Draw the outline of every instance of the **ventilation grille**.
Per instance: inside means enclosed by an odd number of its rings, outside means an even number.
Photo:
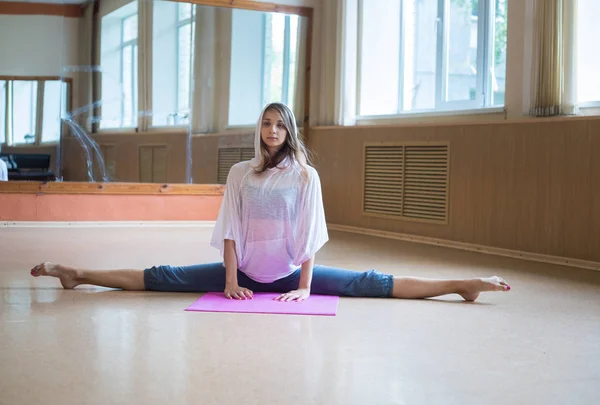
[[[447,216],[449,156],[449,144],[396,144],[390,145],[380,145],[366,146],[365,152],[364,195],[364,212],[373,215],[428,222],[447,224]]]
[[[232,166],[239,162],[251,160],[255,156],[254,148],[223,148],[219,149],[218,166],[218,178],[217,180],[218,184],[226,184],[227,177],[230,170]]]
[[[166,183],[167,179],[167,146],[140,146],[139,151],[139,166],[140,182],[145,183]]]

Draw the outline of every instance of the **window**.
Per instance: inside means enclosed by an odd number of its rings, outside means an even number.
[[[67,86],[64,82],[54,81],[45,81],[44,83],[42,133],[42,142],[57,142],[60,140],[61,128],[61,121],[60,117],[66,115],[67,110],[67,106],[66,102],[67,98]]]
[[[598,66],[600,66],[600,54],[592,50],[597,48],[597,38],[600,37],[600,26],[596,19],[600,12],[600,2],[597,0],[578,0],[577,5],[577,68],[577,101],[583,104],[590,103],[599,104],[600,100],[600,75],[598,75]]]
[[[504,102],[506,31],[506,0],[386,0],[374,1],[360,0],[359,53],[358,115],[395,115],[409,112],[442,111],[502,106]]]
[[[232,13],[232,26],[229,111],[228,122],[230,126],[243,126],[254,125],[263,106],[270,102],[284,102],[293,109],[298,59],[298,38],[299,16],[273,13],[269,14],[235,9]],[[255,56],[263,54],[262,59]]]
[[[138,25],[137,2],[133,2],[112,12],[103,17],[101,23],[101,58],[100,63],[102,70],[102,83],[101,87],[102,97],[102,117],[100,121],[100,128],[132,128],[137,127],[138,95]]]
[[[61,118],[65,116],[68,109],[68,95],[69,87],[65,81],[40,79],[38,80],[0,80],[0,143],[6,143],[10,145],[21,144],[34,144],[58,142],[61,135]]]
[[[153,94],[152,103],[153,109],[152,126],[181,126],[190,124],[190,112],[192,92],[192,74],[193,70],[196,5],[176,3],[168,1],[154,1],[153,37]]]
[[[9,102],[10,114],[9,114],[11,134],[11,140],[13,144],[23,144],[35,142],[37,108],[37,81],[10,81]]]

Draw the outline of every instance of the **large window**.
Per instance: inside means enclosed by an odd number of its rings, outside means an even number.
[[[298,58],[298,41],[299,17],[294,15],[268,14],[235,9],[232,15],[232,36],[231,51],[229,112],[228,125],[233,126],[241,126],[254,125],[262,107],[268,102],[284,102],[293,109],[296,82]]]
[[[68,86],[66,82],[57,80],[42,79],[35,80],[0,80],[0,143],[6,143],[10,145],[35,144],[58,142],[61,134],[61,117],[65,116],[68,109]]]
[[[577,23],[577,85],[578,102],[584,105],[591,103],[596,105],[600,105],[600,77],[599,73],[600,59],[600,53],[593,50],[597,48],[597,41],[600,36],[600,24],[598,24],[597,18],[600,14],[600,1],[596,0],[578,0]]]
[[[154,6],[153,35],[153,94],[152,103],[153,107],[152,126],[181,126],[190,124],[192,89],[192,77],[194,58],[194,46],[196,5],[177,3],[167,1],[155,1]]]
[[[137,2],[133,2],[103,17],[101,24],[101,41],[102,95],[102,118],[100,122],[100,128],[128,128],[137,127],[138,117],[138,90],[138,25]]]
[[[506,0],[380,0],[376,1],[360,0],[359,25],[359,59],[358,116],[393,115],[412,112],[464,110],[504,105],[506,38]]]

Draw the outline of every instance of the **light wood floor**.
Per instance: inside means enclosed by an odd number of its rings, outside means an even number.
[[[512,285],[511,293],[486,293],[475,303],[464,303],[458,295],[429,300],[341,299],[337,317],[193,313],[183,311],[199,294],[127,292],[84,286],[65,292],[56,279],[29,277],[29,268],[45,260],[92,268],[141,268],[157,264],[187,264],[219,260],[218,252],[208,246],[211,228],[0,228],[0,405],[53,404],[204,404],[246,405],[259,404],[487,404],[600,404],[600,273],[489,256],[443,248],[335,232],[317,258],[319,263],[362,270],[373,268],[399,275],[448,278],[500,275]]]

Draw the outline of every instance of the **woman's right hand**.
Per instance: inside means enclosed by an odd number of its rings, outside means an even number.
[[[236,299],[240,300],[251,299],[253,298],[253,292],[246,288],[241,287],[236,284],[227,284],[224,291],[225,297],[231,299]]]

